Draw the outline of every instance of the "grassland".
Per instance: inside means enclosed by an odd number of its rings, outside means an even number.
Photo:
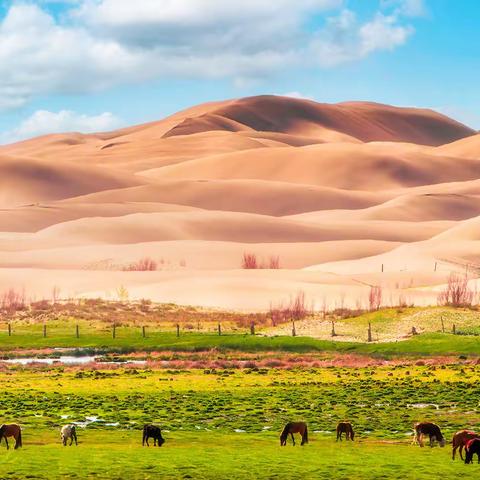
[[[363,480],[398,479],[426,480],[432,478],[432,468],[444,478],[456,478],[460,475],[475,475],[479,469],[476,465],[466,466],[450,460],[449,449],[422,449],[403,444],[389,444],[372,441],[338,445],[321,435],[313,435],[310,444],[304,447],[279,447],[277,437],[269,433],[255,434],[184,433],[180,432],[166,434],[167,443],[161,448],[141,448],[137,432],[108,432],[88,431],[83,433],[79,447],[62,447],[54,435],[44,432],[36,443],[18,451],[1,452],[0,477],[7,479],[34,478],[39,479],[91,478],[108,479],[215,479],[349,479],[354,478]]]
[[[431,461],[445,474],[464,471],[465,465],[451,462],[448,449],[421,449],[410,445],[412,423],[423,418],[438,422],[448,436],[462,426],[475,427],[480,423],[478,408],[480,368],[475,365],[453,365],[449,366],[404,366],[354,369],[340,368],[279,370],[275,369],[213,370],[142,370],[121,367],[113,370],[49,367],[44,369],[11,367],[0,373],[4,392],[0,395],[1,417],[21,422],[24,430],[24,448],[20,451],[1,451],[0,478],[72,478],[221,478],[287,478],[285,467],[292,470],[290,478],[349,478],[353,471],[356,478],[430,478]],[[289,419],[301,419],[309,422],[311,442],[307,447],[278,447],[278,433],[282,425]],[[141,449],[141,428],[143,423],[152,421],[163,426],[167,443],[160,449]],[[336,447],[332,433],[338,419],[350,418],[356,426],[358,443]],[[80,447],[64,448],[59,443],[59,426],[70,421],[79,422]]]
[[[388,358],[393,356],[480,355],[480,313],[473,309],[456,309],[445,307],[415,308],[390,308],[346,318],[336,317],[333,313],[324,320],[317,315],[296,322],[297,337],[293,337],[290,323],[271,326],[266,314],[241,314],[167,305],[107,303],[100,300],[75,304],[69,303],[44,306],[4,316],[0,326],[0,351],[7,353],[18,349],[66,348],[89,349],[124,353],[128,352],[166,350],[177,351],[232,350],[248,352],[279,351],[302,353],[311,352],[338,352],[371,355]],[[373,342],[365,342],[369,323],[372,330]],[[336,336],[331,336],[331,321],[335,324]],[[250,324],[255,323],[255,335],[250,335]],[[412,326],[420,334],[412,336]],[[8,335],[8,323],[11,329],[11,336]],[[217,334],[219,324],[222,335]]]
[[[448,439],[458,428],[480,428],[480,339],[476,330],[477,311],[445,309],[391,309],[363,314],[353,319],[335,319],[340,328],[362,331],[369,322],[377,331],[421,317],[424,325],[431,324],[422,334],[410,336],[402,341],[358,342],[296,336],[272,336],[272,327],[259,317],[246,316],[236,320],[235,314],[197,311],[191,315],[203,324],[190,329],[189,310],[151,307],[145,317],[137,318],[138,308],[103,305],[97,318],[94,304],[81,305],[81,310],[66,311],[62,305],[41,314],[26,312],[9,320],[14,327],[9,337],[6,326],[0,333],[0,351],[3,356],[58,355],[55,347],[75,348],[79,352],[117,352],[148,360],[145,365],[92,363],[82,366],[0,364],[0,422],[20,422],[24,433],[24,448],[17,451],[0,448],[0,479],[118,478],[229,479],[238,478],[431,479],[433,466],[445,479],[478,472],[478,467],[451,461],[449,449],[422,449],[410,445],[413,422],[423,420],[438,422]],[[306,447],[279,447],[278,434],[283,425],[290,420],[308,421],[311,442]],[[150,421],[162,426],[167,442],[162,448],[141,448],[141,427]],[[335,444],[332,432],[340,419],[351,419],[358,435],[354,444]],[[79,426],[79,447],[61,447],[59,440],[59,426],[73,421]],[[437,321],[440,311],[445,323],[454,317],[458,334],[443,333]],[[259,321],[255,336],[247,332],[252,317]],[[115,316],[116,331],[114,339],[108,310]],[[218,336],[219,317],[226,329]],[[174,330],[177,323],[181,325],[179,338]],[[146,325],[146,338],[142,337],[142,325]],[[43,337],[43,325],[47,325],[47,336]],[[75,325],[79,325],[79,338],[75,333]]]

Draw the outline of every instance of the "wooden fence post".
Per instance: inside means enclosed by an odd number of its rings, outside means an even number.
[[[11,328],[11,324],[9,321],[8,326],[8,336],[11,336],[12,331]]]
[[[442,333],[445,333],[445,328],[444,324],[443,315],[441,315],[441,321],[442,329]]]
[[[384,265],[382,262],[381,269],[382,274],[384,271]]]
[[[145,338],[146,338],[146,330],[145,326],[142,326],[142,337]]]
[[[252,320],[250,327],[250,331],[251,335],[255,335],[255,324]]]
[[[114,323],[113,322],[112,338],[114,338],[115,340],[116,336],[116,324]]]
[[[293,319],[292,321],[292,336],[295,337],[296,335],[295,321]]]
[[[178,323],[176,326],[176,336],[179,337],[180,335],[180,326]]]
[[[437,269],[437,262],[435,262],[434,270],[436,273]]]
[[[46,338],[47,336],[47,326],[45,322],[43,325],[43,337]]]
[[[219,322],[218,325],[218,335],[221,336],[222,334],[221,328],[221,324]]]
[[[333,319],[331,321],[332,328],[331,331],[331,335],[332,337],[336,336],[335,327],[335,323]]]
[[[79,338],[79,326],[80,325],[76,324],[76,338]]]
[[[456,332],[456,326],[454,323],[452,326],[452,332],[455,336]]]
[[[370,342],[372,341],[372,333],[371,328],[371,324],[369,321],[368,326],[368,337],[367,341]]]

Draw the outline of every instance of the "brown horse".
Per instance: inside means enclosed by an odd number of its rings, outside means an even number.
[[[288,422],[284,428],[280,436],[280,445],[285,446],[287,442],[288,435],[290,434],[292,439],[293,445],[295,445],[294,433],[299,433],[302,438],[301,445],[308,443],[308,430],[306,422]]]
[[[9,445],[6,437],[14,437],[15,441],[15,449],[22,447],[22,443],[21,430],[20,426],[16,424],[4,424],[0,426],[0,443],[2,438],[5,438],[5,442],[8,450],[9,449]]]
[[[350,440],[352,441],[354,440],[354,436],[355,434],[352,426],[350,422],[344,421],[340,422],[339,422],[336,428],[337,438],[336,437],[337,442],[338,440],[342,441],[342,434],[345,433],[346,439],[346,440]]]
[[[413,444],[418,443],[422,448],[424,445],[423,440],[423,436],[425,435],[429,436],[430,443],[430,447],[433,447],[433,443],[436,439],[441,447],[445,447],[445,440],[438,425],[431,422],[419,422],[414,425],[414,433]]]
[[[455,460],[455,454],[457,449],[459,449],[459,454],[461,459],[464,460],[462,452],[468,441],[476,438],[480,438],[480,434],[475,433],[474,431],[468,430],[460,430],[453,435],[452,442],[452,460]]]

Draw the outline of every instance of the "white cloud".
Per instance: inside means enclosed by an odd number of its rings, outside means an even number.
[[[419,17],[427,15],[427,8],[425,4],[424,0],[381,0],[381,4],[382,8],[389,8],[393,7],[396,9],[395,12],[397,14],[403,15],[411,17]]]
[[[121,124],[121,120],[108,111],[101,114],[90,116],[67,110],[62,110],[58,112],[53,112],[45,110],[38,110],[25,120],[16,128],[0,136],[1,143],[8,143],[32,137],[51,133],[70,132],[75,132],[88,133],[106,131],[119,127]]]
[[[387,16],[377,12],[373,19],[363,24],[359,22],[354,12],[344,9],[338,16],[328,18],[326,28],[318,33],[316,40],[312,44],[312,50],[317,57],[318,62],[323,66],[331,67],[363,58],[376,51],[388,51],[404,44],[413,32],[413,27],[398,24],[399,19],[398,15],[394,14]]]
[[[250,0],[235,2],[220,0],[73,0],[59,19],[53,17],[38,5],[14,2],[0,22],[0,109],[18,108],[37,96],[48,94],[72,94],[93,92],[119,85],[137,83],[158,78],[229,78],[238,85],[288,68],[327,67],[357,60],[376,51],[392,49],[404,43],[413,30],[401,23],[402,15],[398,4],[390,15],[377,14],[372,20],[361,23],[353,12],[344,9],[316,31],[304,27],[309,20],[331,9],[339,10],[344,0],[277,0],[273,2]]]

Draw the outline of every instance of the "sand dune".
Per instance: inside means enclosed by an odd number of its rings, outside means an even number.
[[[480,159],[480,134],[461,139],[451,143],[439,147],[435,150],[442,155],[456,156],[460,157]]]
[[[368,190],[372,191],[433,184],[454,181],[477,179],[480,175],[480,162],[472,159],[443,157],[422,152],[412,152],[400,145],[387,151],[385,145],[370,144],[332,143],[297,148],[294,152],[285,148],[273,148],[219,155],[189,161],[174,165],[141,172],[143,176],[157,180],[181,179],[254,179],[298,183],[332,187],[343,189]]]
[[[383,285],[386,303],[402,297],[419,304],[435,303],[438,292],[451,270],[476,272],[472,264],[480,264],[480,170],[479,135],[464,125],[430,110],[395,107],[365,102],[350,102],[331,105],[275,96],[265,96],[208,103],[187,109],[161,120],[114,131],[87,135],[72,133],[49,135],[0,147],[0,292],[8,287],[23,288],[34,298],[48,297],[54,285],[60,285],[65,297],[102,296],[113,298],[120,284],[126,286],[132,298],[150,297],[155,300],[231,308],[264,309],[273,301],[285,301],[299,290],[305,291],[309,302],[354,306],[367,300],[370,285]],[[251,271],[240,269],[243,253],[254,253],[265,267],[270,257],[279,257],[281,269]],[[127,272],[122,269],[146,255],[158,262],[158,272]]]
[[[401,108],[367,102],[354,102],[331,105],[284,97],[261,96],[243,99],[223,105],[202,115],[189,117],[185,119],[168,132],[164,136],[185,135],[212,130],[221,130],[240,131],[250,129],[261,131],[271,131],[296,134],[322,138],[322,133],[325,129],[343,134],[364,141],[401,141],[429,145],[439,145],[450,142],[474,133],[471,129],[436,112],[412,108]]]
[[[32,160],[24,158],[7,157],[3,156],[0,160],[0,207],[20,205],[27,203],[61,199],[77,195],[115,188],[126,187],[142,183],[141,179],[119,174],[113,171],[107,171],[88,165],[81,165],[65,161],[56,162]]]
[[[91,204],[100,203],[129,202],[159,202],[190,206],[210,210],[214,209],[227,211],[255,213],[267,215],[281,216],[320,209],[333,209],[346,208],[351,209],[364,208],[381,203],[390,197],[379,193],[375,193],[344,190],[340,189],[262,180],[241,180],[172,180],[134,187],[105,191],[70,199],[62,203],[87,203]]]

